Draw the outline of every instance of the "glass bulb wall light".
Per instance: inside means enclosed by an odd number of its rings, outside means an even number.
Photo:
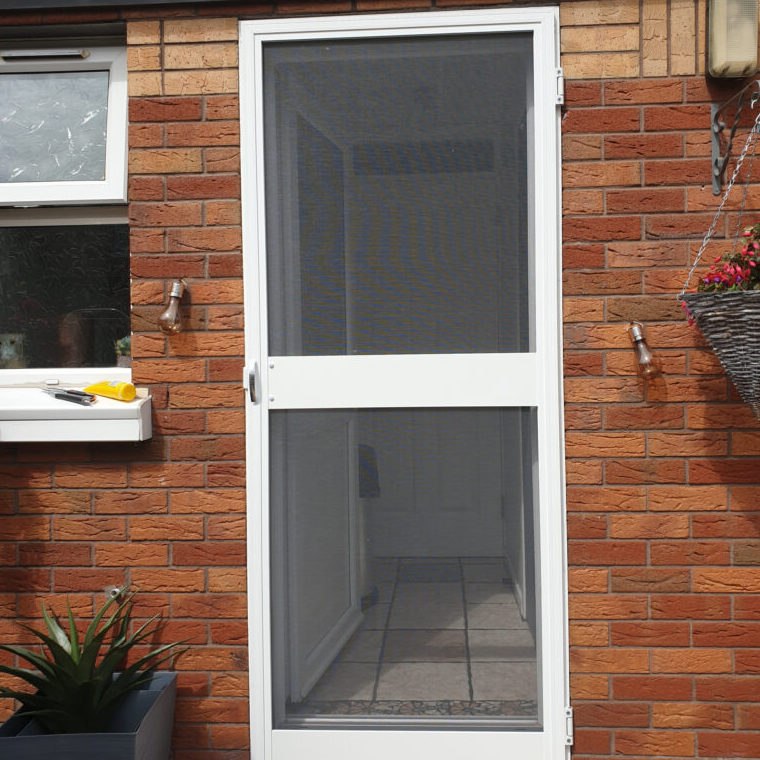
[[[179,307],[181,298],[186,288],[186,283],[181,279],[172,283],[171,289],[169,295],[169,302],[166,309],[160,316],[158,320],[159,329],[166,334],[175,334],[181,332],[182,328],[182,321]]]
[[[644,335],[643,324],[639,322],[633,322],[628,325],[628,330],[633,346],[636,357],[638,374],[646,380],[650,380],[662,374],[658,363],[653,356],[646,343]]]

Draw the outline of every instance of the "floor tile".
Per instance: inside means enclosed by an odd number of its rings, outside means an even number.
[[[499,582],[493,583],[470,582],[465,584],[465,594],[468,603],[497,603],[514,602],[515,599],[512,585]]]
[[[536,651],[532,633],[527,629],[498,629],[484,630],[468,630],[468,637],[470,657],[473,662],[480,661],[536,660]]]
[[[511,662],[489,662],[487,663],[472,663],[471,667],[473,683],[473,694],[475,700],[536,700],[537,688],[536,667],[535,663]]]
[[[469,562],[463,562],[463,571],[465,582],[489,582],[500,583],[510,575],[502,563],[496,562],[479,562],[475,563]]]
[[[398,579],[399,583],[430,582],[460,582],[462,575],[458,560],[440,561],[422,561],[402,560],[399,568]]]
[[[386,603],[379,603],[367,609],[364,613],[364,619],[361,625],[362,630],[384,629],[386,624],[390,605]]]
[[[462,662],[466,660],[466,652],[464,631],[440,630],[421,630],[399,631],[394,630],[387,633],[383,657],[385,662]]]
[[[516,604],[510,603],[501,604],[467,604],[468,627],[474,629],[527,629],[527,624],[522,618]]]
[[[376,665],[367,663],[333,663],[308,695],[310,700],[316,701],[347,700],[367,700],[372,699],[376,672]]]
[[[377,700],[465,700],[469,698],[469,689],[466,664],[462,663],[393,663],[382,666],[378,683]]]
[[[359,630],[349,641],[340,652],[337,661],[344,662],[368,662],[377,663],[379,659],[383,638],[383,631],[379,630]]]
[[[461,629],[465,628],[463,605],[459,603],[442,603],[428,602],[415,605],[411,603],[405,605],[399,604],[394,604],[388,625],[388,629]]]

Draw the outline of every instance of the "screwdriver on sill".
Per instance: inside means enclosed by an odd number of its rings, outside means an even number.
[[[43,392],[47,393],[55,398],[68,401],[89,407],[96,399],[95,395],[81,391],[72,389],[50,388],[42,388]]]

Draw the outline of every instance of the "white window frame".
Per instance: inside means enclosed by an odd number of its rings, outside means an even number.
[[[0,206],[69,205],[87,203],[125,203],[127,199],[127,77],[126,46],[88,45],[80,48],[88,54],[84,57],[71,55],[72,49],[80,49],[78,45],[51,48],[42,43],[36,47],[15,48],[9,45],[0,52],[0,76],[7,74],[109,71],[106,137],[105,179],[101,181],[0,182]]]

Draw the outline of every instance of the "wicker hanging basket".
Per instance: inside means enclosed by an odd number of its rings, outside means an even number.
[[[743,401],[748,404],[756,416],[760,418],[760,326],[760,291],[732,291],[728,292],[705,292],[684,294],[683,298],[697,325],[732,380]]]

